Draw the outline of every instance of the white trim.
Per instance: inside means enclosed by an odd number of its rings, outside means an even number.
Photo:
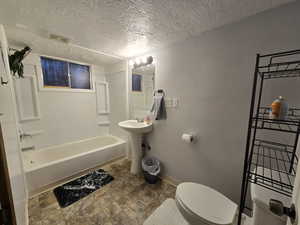
[[[29,135],[32,136],[36,136],[41,134],[44,133],[44,130],[33,130],[31,131],[24,131],[24,133]]]
[[[131,68],[130,70],[129,60],[126,60],[126,77],[125,81],[127,85],[126,86],[126,118],[129,119],[130,119],[131,115],[130,104],[131,100],[130,99],[130,93],[131,91],[130,86],[132,81],[131,80],[131,76],[130,76],[132,73]],[[129,156],[127,151],[127,157]]]
[[[21,150],[22,152],[30,150],[35,150],[35,145],[34,144],[28,145],[22,145],[21,143]]]
[[[13,80],[10,72],[10,68],[8,60],[8,51],[4,51],[4,57],[6,61],[6,76],[10,85],[6,86],[10,89],[9,91],[12,96],[11,98],[13,111],[12,109],[12,111],[15,118],[12,118],[11,125],[15,126],[14,130],[15,136],[17,140],[17,146],[19,150],[16,156],[20,162],[20,170],[18,174],[19,180],[18,178],[19,184],[19,188],[22,188],[25,192],[25,196],[23,197],[19,196],[19,201],[23,201],[28,199],[28,191],[26,183],[27,183],[25,173],[23,162],[20,149],[21,151],[20,137],[19,137],[17,129],[18,125],[17,121],[18,119],[17,109],[16,98],[14,89],[13,84]],[[4,28],[2,24],[0,24],[0,36],[1,34],[0,40],[3,45],[4,45],[5,49],[9,50],[8,49],[7,41]],[[26,203],[24,205],[25,207],[24,212],[21,211],[17,214],[24,215],[25,217],[25,223],[29,222],[28,221],[28,212],[27,210]],[[20,181],[23,180],[23,182]]]
[[[100,115],[105,115],[110,113],[110,108],[109,91],[108,82],[101,81],[97,81],[95,82],[96,92],[96,97],[97,113]],[[100,95],[99,97],[100,91],[100,86],[103,86],[105,90],[105,109],[103,110],[101,109],[101,105],[99,105]]]
[[[101,122],[96,123],[100,126],[110,126],[110,121],[105,121]]]
[[[4,82],[9,82],[9,77],[7,77],[11,75],[10,70],[9,64],[8,49],[8,45],[5,30],[3,25],[1,23],[0,25],[0,40],[1,56],[0,56],[2,61],[2,55],[3,57],[3,62],[5,69],[6,73],[5,75],[3,74],[0,75],[0,78],[2,78]],[[0,85],[2,85],[1,83]]]
[[[121,60],[127,59],[126,58],[121,56],[105,52],[92,49],[88,48],[75,44],[70,43],[68,44],[74,47],[80,48],[88,51],[96,53],[101,55],[110,57],[115,58]]]
[[[65,58],[56,57],[45,55],[38,55],[39,61],[39,65],[35,65],[37,77],[38,77],[39,91],[54,92],[70,92],[89,93],[93,93],[95,92],[94,81],[94,66],[90,64],[67,59]],[[68,87],[64,88],[48,88],[44,86],[44,82],[43,77],[41,62],[41,57],[45,57],[47,58],[59,60],[67,62],[79,64],[80,65],[89,66],[90,70],[90,85],[91,89],[80,89]]]
[[[29,211],[28,213],[29,205],[29,194],[27,190],[26,192],[25,207],[25,224],[28,225],[29,225]]]
[[[16,94],[17,110],[18,110],[19,118],[20,122],[33,121],[42,119],[41,118],[41,113],[38,95],[37,91],[37,87],[35,77],[34,75],[24,75],[24,78],[14,78],[14,86]],[[34,110],[33,108],[34,114],[34,115],[28,117],[24,116],[23,111],[23,105],[22,101],[21,96],[22,95],[15,81],[18,79],[30,79],[32,88],[31,88],[33,99],[33,104]]]

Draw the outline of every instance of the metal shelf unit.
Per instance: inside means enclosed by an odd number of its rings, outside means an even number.
[[[298,131],[298,125],[300,121],[300,109],[295,108],[291,108],[289,109],[287,117],[283,120],[278,120],[270,119],[269,116],[270,108],[268,107],[260,107],[257,115],[253,117],[252,122],[252,128],[255,128],[255,124],[257,119],[257,129],[263,129],[279,131],[287,132],[292,133],[297,133]]]
[[[238,225],[241,225],[242,214],[246,207],[245,203],[249,184],[254,183],[265,188],[290,197],[292,194],[298,159],[296,152],[300,129],[300,108],[290,108],[285,119],[281,120],[275,119],[270,119],[269,115],[270,111],[270,107],[261,106],[263,92],[264,82],[268,80],[275,79],[295,78],[300,77],[300,50],[289,51],[263,55],[257,54],[253,84],[247,135],[246,148],[244,160],[243,175],[239,210]],[[293,140],[293,144],[289,145],[268,140],[264,137],[259,138],[258,130],[268,130],[271,132],[282,132],[292,136]]]
[[[292,159],[293,155],[293,146],[267,141],[256,139],[254,143],[254,148],[252,160],[250,163],[249,182],[262,186],[266,188],[285,195],[289,196],[292,194],[294,177],[296,170],[298,158],[295,154],[295,159],[293,164],[291,164]],[[290,174],[290,165],[292,165],[292,171]]]

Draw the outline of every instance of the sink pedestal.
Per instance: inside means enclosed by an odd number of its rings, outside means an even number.
[[[132,174],[137,174],[141,173],[142,169],[141,169],[142,151],[141,147],[142,141],[142,134],[132,133],[130,134],[131,148],[131,170],[130,170]]]
[[[142,135],[151,132],[153,124],[151,123],[147,124],[143,122],[139,122],[136,120],[126,120],[128,121],[123,121],[118,124],[122,129],[126,130],[130,135],[131,149],[131,173],[134,174],[139,174],[142,170],[141,162],[142,156],[142,146],[141,148],[142,140]]]

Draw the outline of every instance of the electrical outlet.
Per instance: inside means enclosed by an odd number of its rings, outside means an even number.
[[[168,108],[172,108],[173,103],[172,98],[165,98],[165,106]]]
[[[178,105],[178,98],[165,98],[165,104],[166,108],[176,108]]]

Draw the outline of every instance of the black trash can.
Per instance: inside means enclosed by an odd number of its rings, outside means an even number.
[[[144,157],[142,161],[142,165],[144,177],[147,183],[152,184],[154,184],[158,182],[159,181],[159,177],[158,176],[160,172],[160,163],[157,158],[151,157]]]
[[[155,184],[159,181],[159,177],[156,175],[152,175],[148,172],[147,171],[143,171],[144,177],[146,182],[150,184]]]

